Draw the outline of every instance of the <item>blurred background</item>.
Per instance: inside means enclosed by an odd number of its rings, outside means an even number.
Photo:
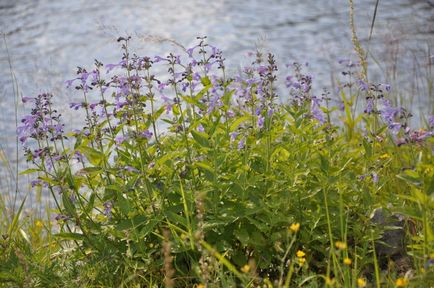
[[[201,0],[117,1],[95,0],[0,0],[0,98],[0,158],[5,164],[0,164],[0,191],[16,186],[12,175],[18,162],[24,167],[21,152],[16,156],[15,123],[16,109],[19,117],[25,112],[20,102],[16,107],[15,101],[23,96],[34,96],[42,92],[52,92],[67,122],[74,124],[75,120],[68,112],[68,103],[81,98],[65,88],[64,81],[73,78],[77,66],[90,67],[96,58],[104,63],[118,63],[122,55],[116,37],[132,35],[132,50],[142,56],[162,55],[180,48],[163,39],[172,39],[188,48],[196,44],[196,36],[208,36],[208,42],[222,49],[230,72],[234,74],[244,65],[252,61],[245,55],[258,47],[276,55],[282,77],[290,72],[284,64],[296,62],[309,63],[309,72],[314,76],[314,87],[318,92],[324,87],[332,88],[332,83],[343,69],[337,62],[341,59],[358,59],[352,51],[348,0],[217,0],[211,1]],[[380,0],[372,38],[368,40],[376,0],[355,0],[355,19],[358,35],[365,49],[369,47],[369,77],[371,81],[391,84],[398,99],[404,99],[415,115],[433,114],[434,98],[428,84],[431,76],[430,55],[434,55],[434,0]]]

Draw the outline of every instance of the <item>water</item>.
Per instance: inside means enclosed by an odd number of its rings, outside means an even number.
[[[17,81],[20,96],[29,96],[48,91],[55,93],[57,103],[66,110],[68,103],[79,98],[65,89],[63,81],[74,77],[76,66],[90,66],[95,58],[105,63],[114,63],[119,61],[121,54],[116,38],[123,35],[132,35],[134,50],[142,55],[161,55],[177,48],[167,42],[159,43],[155,38],[171,38],[187,47],[194,45],[196,36],[207,35],[210,42],[223,50],[227,63],[234,71],[247,60],[244,55],[258,46],[275,52],[279,63],[308,62],[317,86],[330,86],[331,79],[339,70],[337,59],[355,57],[351,50],[351,35],[348,23],[348,4],[346,0],[267,0],[213,0],[108,1],[102,0],[87,1],[83,0],[0,0],[0,32],[4,32],[9,52],[9,56],[2,38],[0,46],[0,144],[14,167],[15,133],[13,82],[8,60],[12,62],[13,72]],[[371,77],[379,82],[388,82],[402,86],[402,96],[415,104],[416,110],[427,105],[428,95],[423,74],[428,67],[428,54],[434,54],[434,0],[382,0],[379,6],[373,36],[368,45],[373,56],[383,64],[380,68],[373,62]],[[356,24],[362,43],[366,45],[376,0],[363,0],[356,3]],[[7,169],[0,168],[0,187],[11,184],[7,176]],[[74,118],[66,112],[65,117],[68,122],[74,123]],[[395,77],[384,78],[389,70]],[[21,105],[18,112],[23,113]]]

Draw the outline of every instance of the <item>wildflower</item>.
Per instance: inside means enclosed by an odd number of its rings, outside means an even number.
[[[395,283],[396,287],[403,287],[407,286],[409,281],[405,278],[401,277],[397,279]]]
[[[335,283],[335,279],[333,278],[326,277],[325,282],[326,285],[333,286]]]
[[[43,222],[40,220],[36,220],[35,222],[35,226],[38,228],[42,228],[43,226]]]
[[[241,268],[242,273],[243,272],[244,273],[248,273],[250,271],[251,267],[247,264],[245,265]]]
[[[373,98],[369,98],[368,100],[367,98],[367,105],[365,110],[364,111],[365,113],[370,114],[374,111],[373,110],[374,103],[372,99]]]
[[[83,107],[83,103],[70,103],[69,106],[71,109],[77,110]]]
[[[289,229],[294,232],[295,232],[299,231],[300,227],[300,223],[295,223],[291,224],[291,225]]]
[[[257,127],[261,129],[262,128],[264,127],[264,123],[265,119],[261,114],[259,117],[258,115]]]
[[[390,155],[387,153],[383,154],[379,157],[381,160],[382,160],[390,158]]]
[[[374,173],[371,174],[373,183],[378,183],[379,179],[379,178],[378,174],[374,172]]]
[[[301,251],[303,250],[299,250],[296,252],[296,256],[299,258],[305,257],[306,256],[305,252]]]
[[[238,144],[238,148],[239,150],[244,149],[245,145],[245,139],[244,138],[240,140]]]
[[[340,241],[336,241],[335,244],[336,248],[340,250],[345,250],[347,248],[347,244],[344,242]]]
[[[205,285],[201,283],[202,284],[198,284],[193,287],[197,288],[205,288],[206,286]]]
[[[369,88],[369,84],[361,80],[358,81],[359,89],[362,91],[367,91]]]
[[[148,130],[146,130],[142,132],[141,135],[143,137],[149,139],[151,139],[153,135],[153,133]]]
[[[428,119],[428,123],[430,127],[434,128],[434,115],[431,115]]]
[[[349,266],[350,265],[352,264],[352,260],[350,258],[346,257],[347,258],[344,258],[343,262],[344,264]]]
[[[306,261],[306,259],[304,258],[298,258],[298,262],[300,266],[303,266]]]
[[[365,278],[358,278],[357,281],[357,287],[360,288],[365,288],[367,286],[367,282]]]
[[[119,135],[114,138],[116,139],[114,139],[117,145],[121,145],[123,142],[127,140],[126,137],[122,136],[123,135]]]
[[[103,203],[104,211],[105,212],[103,212],[106,217],[111,218],[112,216],[112,211],[111,213],[112,207],[112,202],[110,201],[108,201]]]

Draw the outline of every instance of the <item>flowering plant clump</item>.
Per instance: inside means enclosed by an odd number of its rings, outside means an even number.
[[[67,87],[76,89],[83,98],[70,104],[71,111],[83,118],[83,126],[66,133],[61,115],[53,106],[51,93],[23,99],[34,106],[30,114],[24,117],[18,131],[27,159],[34,167],[23,173],[38,173],[32,184],[50,192],[56,206],[59,250],[53,258],[63,264],[63,259],[74,259],[74,264],[63,265],[64,269],[78,286],[140,286],[165,285],[169,287],[264,285],[293,286],[310,281],[323,285],[326,279],[333,279],[333,284],[364,287],[373,280],[373,244],[384,231],[370,224],[369,213],[379,205],[412,218],[417,227],[413,254],[422,260],[434,246],[432,236],[433,205],[432,190],[434,178],[432,125],[415,131],[408,124],[409,112],[391,105],[389,85],[366,83],[357,79],[357,63],[342,61],[347,70],[336,94],[328,92],[318,95],[314,93],[312,76],[305,74],[301,64],[292,65],[294,73],[285,79],[289,97],[276,94],[280,83],[276,75],[279,68],[272,54],[255,53],[251,64],[235,76],[227,72],[222,51],[198,37],[198,44],[183,53],[152,57],[136,55],[129,50],[129,38],[120,37],[124,56],[117,64],[106,64],[96,61],[93,69],[78,68],[76,77],[66,82]],[[365,97],[366,106],[361,114],[353,104],[358,97]],[[154,73],[157,69],[168,71],[159,76]]]

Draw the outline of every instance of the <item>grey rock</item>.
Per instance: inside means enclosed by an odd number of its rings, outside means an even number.
[[[375,209],[371,215],[371,223],[381,230],[384,231],[380,239],[376,241],[375,246],[376,251],[379,256],[393,257],[395,258],[406,254],[405,243],[405,220],[403,216],[398,214],[391,214],[383,208],[381,207],[376,209]]]

